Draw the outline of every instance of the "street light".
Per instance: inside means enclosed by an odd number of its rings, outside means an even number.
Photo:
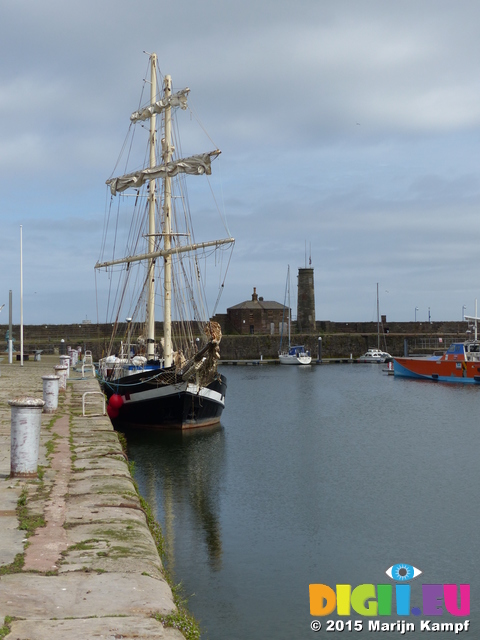
[[[430,307],[428,307],[428,320],[430,324],[431,322]]]
[[[417,320],[417,311],[419,310],[418,307],[415,307],[415,323]]]
[[[130,352],[131,332],[131,325],[132,319],[133,318],[130,317],[126,318],[127,328],[127,337],[128,335],[127,344],[127,350],[128,348],[127,355],[127,362],[130,362]]]

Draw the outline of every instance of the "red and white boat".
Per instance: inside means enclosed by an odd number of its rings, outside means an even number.
[[[447,351],[442,356],[418,357],[394,357],[394,376],[445,382],[480,384],[480,343],[477,339],[477,322],[478,318],[465,316],[466,319],[475,320],[475,338],[464,342],[452,343]]]

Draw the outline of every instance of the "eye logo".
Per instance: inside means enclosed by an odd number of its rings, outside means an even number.
[[[387,569],[386,572],[387,576],[394,580],[398,582],[407,582],[417,577],[422,574],[422,571],[411,565],[407,564],[396,564]]]

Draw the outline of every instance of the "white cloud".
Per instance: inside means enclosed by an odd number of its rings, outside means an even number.
[[[17,283],[18,227],[24,223],[27,270],[36,281],[38,322],[62,322],[95,315],[88,282],[100,250],[106,193],[104,182],[114,167],[132,111],[138,106],[147,59],[142,50],[158,51],[161,70],[172,74],[176,87],[191,86],[191,101],[214,142],[194,131],[184,149],[193,152],[219,145],[224,155],[214,166],[213,180],[237,242],[222,303],[227,307],[249,297],[253,286],[266,298],[282,300],[287,263],[294,269],[304,263],[305,241],[310,245],[316,273],[318,318],[336,320],[368,320],[376,281],[387,280],[389,315],[409,320],[412,308],[431,297],[431,305],[446,319],[479,293],[473,265],[478,248],[477,217],[479,206],[480,83],[478,76],[480,4],[473,0],[404,0],[400,3],[372,0],[235,2],[227,0],[167,4],[149,0],[140,11],[124,0],[87,1],[74,5],[57,0],[23,0],[3,6],[0,54],[7,63],[0,68],[0,146],[2,234],[0,249],[0,298]],[[191,201],[211,224],[203,186],[193,186]],[[52,288],[69,298],[69,305],[51,303]],[[69,269],[56,269],[64,261]]]

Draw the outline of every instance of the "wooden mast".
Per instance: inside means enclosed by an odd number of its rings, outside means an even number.
[[[172,258],[169,252],[164,257],[164,366],[168,367],[172,365],[173,355],[171,325],[172,279]],[[163,231],[164,248],[167,253],[171,248],[171,235],[172,231],[171,216],[171,178],[167,174],[164,180],[164,199],[163,222],[162,233]],[[162,142],[163,156],[163,161],[166,166],[172,160],[171,131],[171,107],[169,103],[165,110],[165,138]],[[164,95],[166,99],[171,95],[171,89],[172,85],[171,76],[167,75],[164,81]]]
[[[148,262],[148,271],[149,275],[147,301],[147,360],[154,359],[155,353],[155,314],[154,310],[155,304],[155,258],[150,258]],[[148,253],[153,253],[155,246],[155,190],[156,184],[155,180],[151,180],[149,184],[149,207],[148,230]],[[150,117],[150,144],[149,165],[152,169],[156,164],[155,154],[156,138],[156,116],[153,112]],[[156,74],[157,58],[155,53],[150,56],[151,68],[151,86],[150,101],[152,105],[155,103],[156,95]]]

